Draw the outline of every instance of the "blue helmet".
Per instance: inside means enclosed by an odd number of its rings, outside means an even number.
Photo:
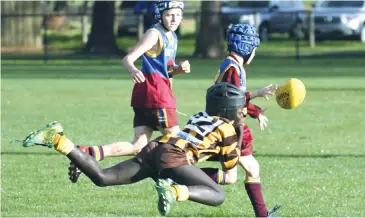
[[[227,35],[228,51],[232,51],[242,56],[245,56],[250,54],[253,52],[254,48],[259,47],[260,43],[259,35],[257,32],[255,27],[248,24],[233,24],[227,31]]]
[[[181,1],[156,1],[155,4],[155,19],[162,24],[162,15],[163,11],[173,8],[180,8],[183,12],[184,8],[184,3]]]

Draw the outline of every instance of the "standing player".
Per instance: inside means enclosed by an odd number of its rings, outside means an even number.
[[[134,139],[132,143],[128,142],[118,142],[106,145],[88,147],[80,146],[80,149],[88,153],[98,161],[100,161],[107,157],[130,155],[135,155],[150,141],[153,131],[158,130],[165,135],[171,133],[179,131],[178,121],[176,113],[176,100],[172,91],[171,84],[173,75],[190,73],[190,65],[188,61],[184,61],[177,65],[175,63],[178,40],[175,32],[182,20],[184,5],[183,1],[155,1],[155,18],[159,22],[146,31],[145,35],[123,59],[123,64],[130,74],[135,85],[133,89],[132,96],[131,105],[134,111]],[[69,174],[71,182],[76,182],[81,172],[77,168],[72,162],[69,168]],[[142,57],[142,70],[137,69],[134,63],[140,57]]]
[[[197,113],[190,118],[184,129],[177,134],[168,134],[148,143],[137,156],[109,168],[101,168],[97,161],[89,155],[79,149],[64,135],[62,126],[56,122],[50,123],[44,128],[34,132],[27,136],[23,142],[23,146],[27,147],[35,145],[42,145],[54,148],[69,159],[96,185],[102,187],[116,185],[124,185],[138,182],[147,178],[155,179],[159,198],[158,205],[159,212],[163,215],[167,215],[175,202],[189,200],[211,206],[219,206],[225,201],[225,194],[218,184],[217,184],[199,168],[193,165],[212,156],[217,156],[226,170],[230,170],[236,166],[239,158],[239,147],[237,141],[242,136],[237,136],[235,129],[242,125],[247,112],[245,105],[246,101],[244,92],[232,84],[226,83],[221,83],[212,86],[207,90],[205,111]],[[169,184],[163,178],[171,178],[179,184]]]
[[[267,118],[259,107],[249,102],[252,99],[258,97],[267,97],[274,94],[277,87],[276,85],[271,85],[253,92],[247,92],[246,87],[246,72],[242,65],[249,65],[254,58],[256,49],[260,44],[260,40],[255,28],[247,24],[237,24],[229,27],[227,34],[227,41],[229,54],[223,61],[220,67],[216,78],[215,83],[226,82],[233,84],[242,90],[245,91],[247,103],[248,113],[252,118],[258,119],[260,128],[262,131],[267,125]],[[243,136],[241,148],[241,156],[239,160],[239,164],[244,170],[246,175],[245,182],[245,188],[253,207],[256,217],[265,217],[279,209],[280,207],[276,207],[269,213],[265,204],[262,192],[262,187],[259,174],[259,164],[253,155],[253,137],[251,132],[247,125],[244,125],[243,132]],[[229,171],[224,171],[214,168],[202,168],[214,180],[220,184],[226,184],[235,183],[237,179],[237,168]]]

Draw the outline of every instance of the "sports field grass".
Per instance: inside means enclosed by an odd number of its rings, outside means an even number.
[[[157,199],[152,180],[147,180],[133,185],[102,188],[94,186],[85,176],[81,176],[78,184],[71,184],[68,180],[67,169],[69,160],[51,149],[40,147],[24,148],[18,143],[8,144],[11,139],[23,139],[31,131],[41,127],[49,121],[58,120],[63,124],[66,134],[76,143],[95,145],[133,138],[132,123],[133,113],[129,106],[132,83],[127,74],[120,66],[120,62],[115,61],[51,61],[48,65],[35,61],[2,61],[2,91],[1,188],[1,216],[159,216],[157,209]],[[247,123],[254,132],[256,156],[260,164],[265,199],[269,208],[279,204],[283,207],[276,215],[283,216],[324,216],[328,217],[349,216],[365,216],[364,204],[365,200],[365,125],[365,62],[363,58],[351,59],[309,59],[296,62],[277,58],[273,60],[256,59],[248,69],[248,88],[251,90],[262,87],[270,83],[280,83],[291,77],[296,77],[302,80],[307,88],[307,94],[304,104],[296,110],[285,110],[278,107],[274,99],[253,101],[262,107],[268,107],[269,127],[263,131],[259,131],[257,120],[248,119]],[[177,77],[173,85],[180,111],[189,115],[204,109],[205,90],[212,83],[219,61],[213,60],[191,60],[192,74]],[[204,216],[211,217],[254,216],[252,209],[244,188],[242,171],[239,170],[239,179],[236,184],[223,187],[227,194],[224,205],[214,208],[190,202],[177,203],[172,209],[171,216]],[[102,162],[102,166],[111,166],[125,158],[111,158]],[[217,166],[217,163],[205,163],[200,166]],[[186,121],[188,117],[180,116],[181,125]]]

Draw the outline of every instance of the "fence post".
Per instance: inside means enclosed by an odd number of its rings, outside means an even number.
[[[138,17],[138,22],[137,33],[137,37],[139,41],[143,36],[144,30],[144,13],[140,13]]]
[[[200,29],[200,13],[202,12],[195,11],[195,17],[194,15],[195,21],[195,32],[196,36],[199,35]]]
[[[313,11],[311,11],[313,10],[309,11],[309,17],[308,15],[309,19],[308,18],[309,22],[309,25],[308,23],[309,29],[309,34],[308,32],[309,36],[308,38],[309,40],[309,44],[310,48],[314,48],[315,46],[315,24]]]
[[[254,23],[258,32],[259,29],[259,12],[256,11],[254,14]]]
[[[43,46],[44,52],[43,59],[46,64],[48,60],[48,33],[47,31],[48,27],[47,29],[48,24],[47,19],[47,15],[43,15],[43,21],[44,19],[43,26],[44,31],[43,34]]]
[[[88,1],[84,1],[84,2],[82,10],[81,24],[82,36],[82,41],[84,45],[87,43],[88,39],[87,28],[86,30],[87,22],[87,15],[86,17],[87,11],[87,7]]]
[[[300,21],[299,14],[301,12],[297,11],[296,14],[296,26],[294,32],[295,30],[295,39],[296,55],[296,60],[299,61],[300,59],[300,34],[301,28],[300,30],[301,26],[299,24]]]

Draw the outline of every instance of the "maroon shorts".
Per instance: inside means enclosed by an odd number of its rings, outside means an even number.
[[[191,160],[185,151],[178,147],[170,144],[162,144],[155,141],[151,141],[142,149],[140,153],[137,154],[136,159],[140,162],[157,173],[164,169],[187,165],[194,165],[196,160]]]
[[[134,128],[140,126],[146,126],[150,127],[155,130],[158,130],[158,127],[165,128],[170,128],[178,125],[178,121],[176,113],[176,109],[167,109],[163,108],[159,109],[139,108],[133,108],[135,113],[134,118]]]

